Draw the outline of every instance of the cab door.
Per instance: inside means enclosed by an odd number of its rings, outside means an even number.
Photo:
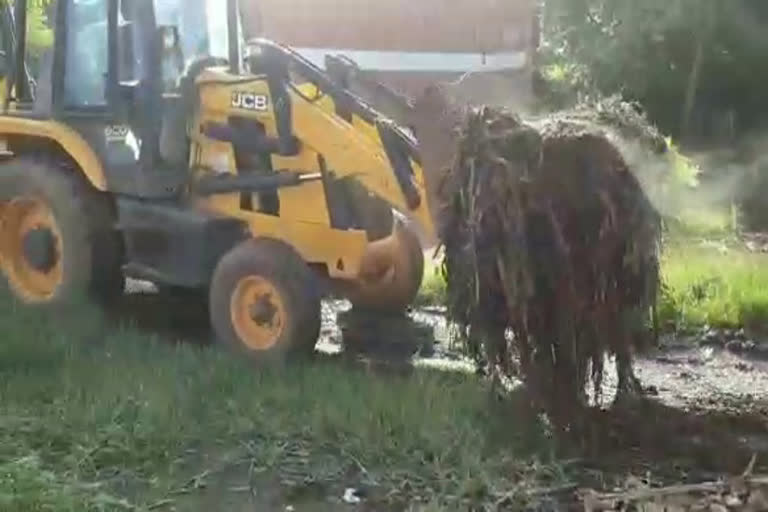
[[[157,147],[159,137],[161,90],[158,84],[156,38],[153,4],[152,0],[59,0],[57,34],[60,39],[55,51],[53,109],[57,118],[81,133],[101,158],[105,171],[108,189],[112,192],[141,197],[167,197],[175,194],[183,177],[178,173],[166,172],[159,163]]]

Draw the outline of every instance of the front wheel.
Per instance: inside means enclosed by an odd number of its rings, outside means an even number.
[[[282,242],[270,239],[254,239],[243,242],[223,257],[217,266],[211,283],[209,304],[212,326],[218,340],[256,360],[281,359],[286,356],[305,355],[313,352],[320,332],[321,314],[320,295],[314,274],[295,250]]]

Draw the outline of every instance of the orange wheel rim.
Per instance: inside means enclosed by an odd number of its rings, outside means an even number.
[[[277,344],[279,338],[283,332],[285,324],[285,308],[278,290],[270,281],[258,276],[249,276],[240,280],[231,297],[231,320],[237,335],[249,349],[261,351],[270,349]]]
[[[2,205],[2,228],[0,232],[0,255],[2,266],[12,288],[26,302],[44,302],[51,299],[62,281],[64,272],[62,259],[63,247],[61,232],[51,210],[41,199],[24,197],[14,199]],[[43,266],[33,264],[27,257],[25,250],[25,241],[34,231],[43,231],[52,237],[52,251],[48,262]]]

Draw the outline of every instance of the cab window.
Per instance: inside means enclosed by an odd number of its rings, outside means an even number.
[[[55,16],[57,1],[52,1],[47,3],[39,2],[27,2],[27,23],[28,27],[27,38],[27,44],[25,50],[25,60],[29,74],[34,81],[39,80],[44,66],[52,56],[54,41],[53,21]],[[8,14],[12,13],[15,2],[10,1]],[[13,56],[8,56],[10,62]]]
[[[61,0],[68,2],[67,10],[68,26],[66,37],[66,46],[64,88],[64,100],[67,107],[98,107],[106,105],[106,86],[108,66],[108,45],[107,0]]]
[[[5,4],[0,0],[0,80],[8,78],[12,64],[12,51],[10,33],[10,28],[12,21],[10,15],[10,8],[8,4]],[[3,90],[0,90],[0,94],[5,94],[4,84],[2,84]]]

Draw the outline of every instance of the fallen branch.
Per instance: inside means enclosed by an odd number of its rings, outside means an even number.
[[[601,493],[588,489],[578,492],[586,512],[601,512],[634,510],[646,512],[685,512],[724,511],[749,512],[768,511],[768,475],[760,476],[752,476],[755,462],[755,456],[742,475],[723,479],[719,481],[694,484],[677,485],[660,488],[652,488],[641,485],[634,489],[625,492]]]

